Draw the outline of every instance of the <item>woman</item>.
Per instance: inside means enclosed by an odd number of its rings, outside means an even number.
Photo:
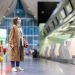
[[[12,71],[16,71],[14,72],[18,71],[22,71],[25,70],[21,68],[20,65],[20,61],[23,61],[24,63],[24,53],[23,40],[25,40],[21,37],[23,37],[23,31],[21,36],[20,31],[18,27],[21,25],[18,25],[22,22],[21,21],[19,17],[15,17],[13,21],[13,25],[10,32],[9,38],[10,48],[11,48],[10,53],[10,62],[11,60]]]

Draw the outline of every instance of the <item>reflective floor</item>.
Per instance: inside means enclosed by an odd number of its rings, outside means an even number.
[[[40,59],[36,59],[26,58],[24,63],[21,63],[21,67],[25,69],[24,71],[16,72],[10,72],[7,74],[1,74],[4,75],[75,75],[75,65],[69,64],[67,64],[55,62],[48,60]]]

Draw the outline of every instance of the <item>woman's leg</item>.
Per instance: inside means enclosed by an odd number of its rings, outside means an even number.
[[[19,67],[20,65],[20,61],[16,61],[16,67]]]
[[[11,61],[11,66],[14,67],[15,67],[15,61]]]
[[[12,71],[15,72],[18,70],[15,68],[15,61],[11,61]]]
[[[17,70],[21,71],[25,70],[20,67],[20,61],[16,61],[16,66]]]

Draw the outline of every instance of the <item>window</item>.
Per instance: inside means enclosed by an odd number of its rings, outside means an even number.
[[[29,44],[32,44],[33,42],[33,36],[30,36],[26,37]]]
[[[47,27],[48,33],[51,31],[49,26]]]
[[[47,34],[49,33],[48,28],[46,28]]]
[[[33,30],[35,36],[36,35],[39,33],[39,28],[36,26],[34,26],[34,32]]]
[[[7,34],[7,30],[5,29],[0,29],[0,41],[3,41],[5,43],[6,42]]]
[[[71,13],[73,9],[72,8],[71,4],[69,2],[66,6],[66,10],[67,14]]]
[[[57,18],[57,19],[60,24],[63,22],[64,18],[66,18],[66,14],[63,8],[58,15]]]
[[[35,36],[33,41],[34,42],[32,43],[37,45],[38,44],[38,40],[39,40],[38,36]]]
[[[39,26],[38,28],[37,23],[32,16],[31,16],[25,11],[20,2],[20,0],[19,0],[17,4],[16,3],[16,7],[14,11],[14,12],[5,17],[3,21],[2,21],[0,25],[1,25],[0,28],[2,29],[6,29],[7,31],[7,37],[6,38],[7,44],[9,40],[9,36],[10,30],[13,24],[13,17],[15,16],[19,16],[21,19],[21,23],[23,30],[25,36],[28,42],[28,49],[34,48],[33,40],[35,43],[39,40],[37,39],[35,40],[34,36],[35,38],[35,34],[39,37]],[[1,36],[6,36],[6,35],[2,34]],[[0,33],[2,33],[1,31],[0,29]],[[6,32],[2,32],[4,33]],[[34,33],[34,32],[35,32],[36,33]]]
[[[57,22],[56,17],[54,20],[54,24],[57,26],[58,23]]]
[[[57,24],[59,24],[58,16],[57,18],[56,16]]]
[[[54,20],[53,22],[52,20],[52,24],[54,27],[55,28]]]
[[[54,27],[52,23],[50,23],[49,25],[51,32],[54,28]]]
[[[32,49],[33,49],[33,45],[30,45],[29,43],[28,48],[27,50]]]
[[[62,9],[60,13],[60,16],[63,20],[66,16],[64,9]]]
[[[24,33],[27,35],[32,35],[34,30],[34,27],[32,26],[23,26]]]

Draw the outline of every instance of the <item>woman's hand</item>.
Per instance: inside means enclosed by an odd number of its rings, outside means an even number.
[[[27,48],[28,46],[28,42],[26,40],[24,43],[24,47]]]
[[[12,43],[11,48],[14,48],[14,45]]]

